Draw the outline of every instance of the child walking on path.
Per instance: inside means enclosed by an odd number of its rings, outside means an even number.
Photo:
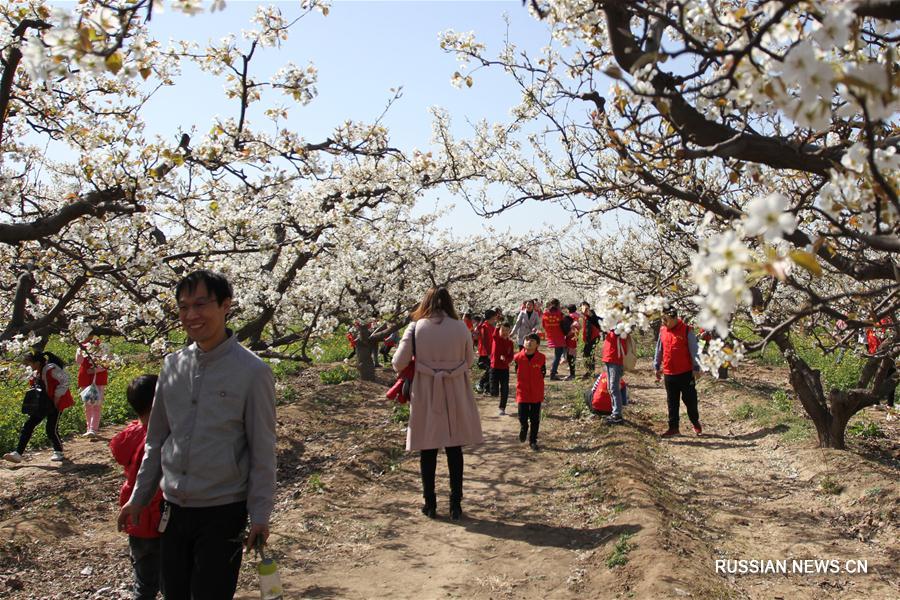
[[[82,393],[92,385],[96,385],[97,393],[96,397],[84,401],[84,408],[86,424],[86,431],[84,435],[92,438],[96,436],[99,430],[103,402],[105,398],[105,388],[108,383],[108,370],[98,363],[98,356],[100,349],[100,340],[90,335],[85,341],[81,343],[76,351],[75,360],[79,367],[77,384]]]
[[[513,341],[510,337],[510,326],[503,322],[495,331],[493,339],[493,345],[491,357],[491,377],[490,392],[493,397],[500,396],[498,416],[504,416],[509,394],[509,366],[513,359],[514,353]]]
[[[128,402],[140,418],[131,423],[110,441],[110,449],[115,460],[124,467],[126,479],[120,490],[119,505],[124,505],[131,496],[136,478],[143,459],[146,434],[157,381],[157,375],[143,375],[136,378],[130,383],[126,393]],[[158,490],[149,505],[141,512],[137,524],[129,523],[124,527],[129,536],[129,545],[134,577],[133,600],[154,600],[160,590],[160,535],[158,531],[161,515],[160,506],[163,491]]]
[[[538,351],[540,337],[536,334],[529,334],[525,340],[525,348],[515,355],[514,359],[518,367],[516,394],[516,399],[520,424],[519,442],[524,442],[528,437],[531,449],[535,451],[539,449],[537,442],[540,420],[541,406],[544,399],[544,379],[546,375],[546,356]]]
[[[50,352],[34,352],[24,357],[24,363],[33,370],[34,374],[30,381],[31,387],[41,387],[46,393],[47,398],[37,410],[31,414],[22,429],[16,451],[5,454],[3,458],[12,462],[21,463],[27,446],[37,425],[46,418],[45,430],[54,450],[50,460],[57,462],[64,460],[62,443],[58,431],[58,424],[61,413],[74,403],[69,387],[69,378],[64,369],[64,364],[60,358]]]

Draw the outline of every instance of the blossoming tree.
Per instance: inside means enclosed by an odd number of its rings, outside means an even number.
[[[441,45],[462,63],[452,81],[477,87],[479,70],[497,65],[510,73],[522,90],[510,124],[479,124],[472,139],[456,139],[451,133],[448,114],[437,113],[436,123],[449,170],[442,175],[486,215],[529,200],[554,200],[581,207],[587,197],[594,215],[626,211],[665,230],[674,238],[690,237],[695,249],[691,269],[701,325],[727,335],[736,312],[747,311],[763,341],[749,349],[774,342],[789,363],[793,389],[815,425],[821,446],[843,448],[845,424],[853,414],[877,401],[898,382],[893,365],[900,350],[899,336],[890,337],[872,357],[856,390],[824,390],[819,374],[797,354],[791,332],[799,326],[813,328],[840,320],[849,328],[839,343],[847,343],[856,331],[890,318],[895,335],[899,294],[897,271],[900,165],[897,111],[900,106],[896,47],[900,6],[897,2],[693,0],[583,3],[575,0],[532,0],[527,6],[551,27],[554,41],[540,56],[527,56],[508,43],[497,56],[490,56],[474,35],[447,31]],[[499,199],[486,193],[487,186],[505,183],[509,193]],[[537,160],[523,160],[525,150]],[[472,186],[478,177],[486,188]]]

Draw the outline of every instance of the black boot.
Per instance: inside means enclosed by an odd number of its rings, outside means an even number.
[[[457,498],[455,499],[451,494],[450,503],[450,516],[451,520],[456,521],[460,520],[462,516],[461,499]]]
[[[463,485],[463,460],[462,449],[459,447],[444,449],[448,456],[448,463],[450,479],[450,519],[457,522],[462,516],[462,511],[461,504]]]
[[[431,495],[426,494],[424,497],[425,502],[421,510],[424,515],[432,519],[436,518],[436,497],[434,493],[429,494]]]

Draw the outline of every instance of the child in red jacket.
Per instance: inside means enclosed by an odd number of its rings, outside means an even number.
[[[147,426],[155,393],[157,375],[141,375],[130,383],[126,393],[128,402],[140,418],[131,423],[111,440],[110,449],[116,461],[124,467],[126,479],[120,491],[119,504],[124,505],[130,498],[143,457]],[[134,573],[134,598],[153,599],[160,590],[160,537],[159,528],[162,491],[158,490],[151,502],[141,513],[137,524],[127,523],[125,530],[129,536],[129,544]]]
[[[520,424],[519,441],[523,442],[529,437],[531,450],[538,450],[537,440],[540,420],[541,405],[544,399],[544,378],[546,374],[546,356],[537,351],[541,337],[533,333],[526,336],[524,349],[515,355],[514,360],[518,366],[517,377],[516,399]]]
[[[498,416],[506,416],[505,408],[507,404],[509,392],[509,366],[513,359],[514,353],[514,343],[510,336],[511,327],[506,323],[502,323],[494,332],[491,359],[490,392],[493,397],[500,397]]]

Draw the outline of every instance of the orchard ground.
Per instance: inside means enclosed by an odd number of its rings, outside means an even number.
[[[466,451],[465,516],[458,524],[448,521],[446,466],[438,461],[439,519],[422,517],[417,455],[403,452],[405,423],[383,395],[391,374],[381,371],[379,383],[321,383],[336,380],[334,365],[317,365],[279,378],[279,485],[270,546],[279,562],[288,598],[792,598],[900,598],[900,423],[895,412],[868,408],[851,423],[850,451],[816,450],[811,426],[786,393],[787,373],[782,367],[747,363],[727,381],[699,381],[705,435],[660,440],[655,434],[666,426],[664,393],[643,359],[637,372],[628,376],[633,402],[626,408],[627,425],[610,428],[585,411],[580,395],[589,382],[549,382],[537,454],[518,442],[516,417],[498,417],[494,398],[478,397],[487,443]],[[104,443],[122,426],[113,424],[102,429],[103,443],[66,439],[67,463],[49,463],[49,451],[33,452],[24,464],[0,468],[0,596],[7,598],[128,598],[131,573],[125,538],[115,531],[116,500],[122,476]],[[867,560],[868,574],[721,575],[715,572],[716,559],[810,559]],[[249,555],[242,570],[238,599],[258,598]]]

